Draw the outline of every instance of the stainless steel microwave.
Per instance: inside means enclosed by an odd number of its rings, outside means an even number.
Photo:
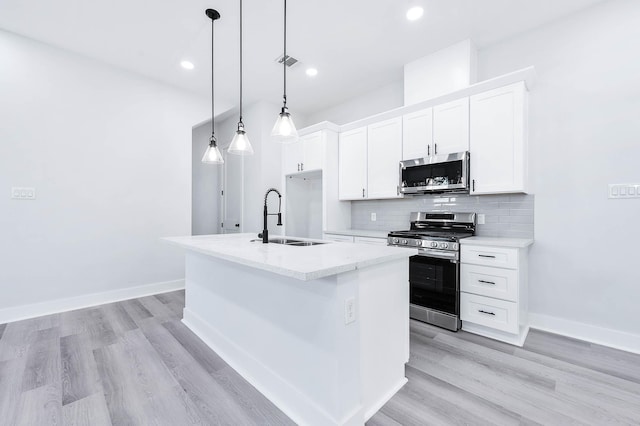
[[[435,193],[450,192],[469,193],[469,152],[461,152],[450,154],[433,156],[403,161],[400,162],[399,173],[400,177],[399,192],[405,194],[412,194]]]

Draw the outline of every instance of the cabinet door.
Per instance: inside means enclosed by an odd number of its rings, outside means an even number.
[[[525,152],[526,144],[525,124],[526,114],[526,90],[523,82],[485,92],[471,97],[471,154],[470,172],[472,181],[471,193],[478,194],[525,192],[526,174]]]
[[[368,157],[368,169],[367,174],[368,192],[367,194],[369,199],[389,198],[399,198],[398,186],[399,180],[399,165],[402,155],[402,116],[368,126],[368,143],[367,147]]]
[[[366,195],[367,179],[367,128],[363,127],[349,131],[340,134],[339,143],[339,200],[351,200],[364,199]]]
[[[432,108],[423,110],[408,114],[403,116],[402,159],[407,160],[426,157],[431,154],[431,147],[433,139],[433,118],[432,116],[433,112]]]
[[[299,172],[302,155],[302,141],[298,141],[293,143],[285,144],[282,146],[283,172],[286,175]]]
[[[316,132],[301,138],[300,141],[302,148],[301,167],[302,171],[313,170],[319,170],[323,168],[322,161],[323,155],[322,132]]]
[[[437,155],[467,151],[469,150],[469,98],[463,98],[452,102],[433,107],[433,147],[432,154]]]

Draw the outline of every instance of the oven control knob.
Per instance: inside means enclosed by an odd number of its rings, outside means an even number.
[[[406,239],[404,239],[403,241],[402,239],[402,244],[406,245],[408,243]]]
[[[394,238],[393,241],[394,244],[398,244],[399,240],[398,238]]]
[[[431,247],[436,248],[438,247],[438,243],[436,242],[431,242]]]
[[[440,243],[440,248],[447,249],[449,247],[448,243]]]
[[[415,243],[416,246],[421,246],[422,242],[421,240],[416,240]]]

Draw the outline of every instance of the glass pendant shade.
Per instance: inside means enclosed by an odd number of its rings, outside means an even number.
[[[233,154],[240,155],[252,155],[254,152],[250,142],[242,125],[239,125],[237,130],[228,149],[228,152]]]
[[[208,164],[223,164],[224,162],[222,155],[215,142],[212,139],[212,141],[206,150],[202,158],[201,162]]]
[[[281,113],[279,114],[271,133],[272,138],[277,142],[286,143],[292,143],[298,140],[298,134],[295,125],[291,116],[287,110],[283,108]]]

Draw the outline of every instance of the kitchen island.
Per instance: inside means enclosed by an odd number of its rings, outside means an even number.
[[[165,238],[186,249],[186,302],[183,322],[232,367],[299,425],[362,425],[406,383],[404,368],[409,356],[409,304],[408,259],[415,250],[362,244],[328,242],[310,246],[293,246],[255,241],[255,233]]]

